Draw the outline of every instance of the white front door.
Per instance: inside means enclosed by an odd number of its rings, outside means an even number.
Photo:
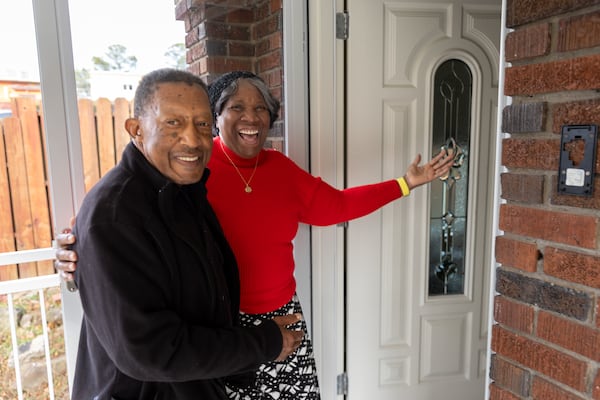
[[[368,216],[348,223],[346,261],[347,269],[346,304],[347,326],[346,363],[348,375],[348,399],[409,400],[431,399],[480,400],[484,398],[487,336],[489,279],[493,194],[493,170],[496,123],[501,9],[501,0],[459,1],[347,0],[350,26],[346,57],[346,143],[347,187],[400,177],[418,152],[426,162],[439,150],[440,139],[434,137],[435,117],[454,125],[455,107],[466,107],[468,118],[446,132],[452,134],[465,129],[470,132],[468,148],[464,148],[468,170],[460,169],[463,188],[467,188],[468,198],[454,199],[454,207],[463,210],[462,226],[457,222],[446,231],[456,242],[447,248],[462,264],[456,273],[458,285],[447,294],[433,294],[431,287],[445,286],[431,270],[432,260],[441,259],[439,245],[430,245],[430,240],[442,240],[440,214],[430,211],[430,205],[445,206],[440,194],[444,187],[442,183],[415,189],[407,198],[399,200]],[[448,92],[434,80],[439,67],[447,60],[457,60],[469,70],[472,78],[468,104],[448,102],[448,106],[434,109],[436,95],[448,101]],[[465,233],[461,239],[454,229]]]

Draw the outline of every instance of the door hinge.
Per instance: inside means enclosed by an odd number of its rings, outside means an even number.
[[[336,13],[336,38],[338,39],[347,40],[349,35],[349,16],[348,12],[344,11],[345,12],[340,12]]]
[[[347,372],[343,372],[343,373],[337,375],[337,394],[340,395],[348,395],[348,377]]]

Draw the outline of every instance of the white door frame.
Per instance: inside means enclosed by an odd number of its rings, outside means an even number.
[[[54,232],[67,225],[70,219],[78,210],[85,193],[75,80],[70,28],[70,21],[67,0],[33,0],[33,8],[38,56],[48,160],[50,197],[52,206],[53,224],[52,228]],[[78,294],[72,294],[67,291],[64,284],[61,284],[65,345],[69,388],[72,388],[82,312]]]
[[[309,2],[308,9],[309,33],[309,60],[310,159],[311,173],[322,178],[334,187],[341,188],[345,187],[344,154],[344,67],[343,62],[344,42],[335,38],[335,24],[336,12],[343,11],[342,0],[321,0]],[[338,374],[344,373],[345,327],[345,317],[344,228],[337,226],[322,228],[312,228],[311,247],[312,254],[313,288],[313,332],[314,346],[322,400],[338,399],[336,383]]]

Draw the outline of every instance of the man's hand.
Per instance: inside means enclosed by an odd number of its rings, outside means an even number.
[[[274,317],[273,320],[279,327],[281,331],[283,339],[282,351],[275,361],[283,361],[299,347],[303,338],[304,334],[302,331],[288,329],[287,326],[291,325],[301,320],[301,314],[292,314],[288,315]]]

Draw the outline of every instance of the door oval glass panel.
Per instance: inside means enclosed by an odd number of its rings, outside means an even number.
[[[469,151],[471,132],[472,86],[472,74],[468,66],[462,60],[450,59],[439,65],[434,77],[432,154],[437,154],[443,147],[454,155],[454,163],[448,175],[431,183],[429,268],[428,291],[430,296],[464,294],[465,284],[465,270],[466,238],[469,171]]]

